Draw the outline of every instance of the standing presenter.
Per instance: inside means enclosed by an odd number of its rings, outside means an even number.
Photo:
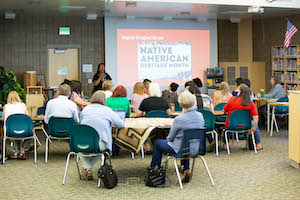
[[[100,63],[98,66],[98,68],[96,73],[93,78],[94,87],[93,92],[94,93],[95,91],[102,90],[102,85],[105,80],[112,80],[109,74],[107,73],[105,73],[105,67],[104,63]]]

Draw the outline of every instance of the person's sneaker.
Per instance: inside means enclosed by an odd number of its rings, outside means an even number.
[[[83,168],[82,167],[81,176],[82,178],[86,180],[93,180],[93,177],[92,173],[88,173],[88,171]]]
[[[189,170],[185,170],[184,173],[184,178],[182,180],[183,183],[188,183],[190,181],[191,175],[191,171]]]
[[[86,174],[87,180],[93,180],[93,178],[92,171],[86,171]]]

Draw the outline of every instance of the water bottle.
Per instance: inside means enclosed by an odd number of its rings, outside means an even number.
[[[264,96],[264,89],[261,89],[261,98],[265,97]]]

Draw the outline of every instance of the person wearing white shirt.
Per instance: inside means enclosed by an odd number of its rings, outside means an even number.
[[[71,95],[71,90],[70,86],[66,84],[62,84],[59,88],[59,92],[58,90],[59,95],[57,98],[53,99],[48,102],[46,107],[45,118],[44,120],[46,124],[48,124],[51,117],[73,118],[75,122],[79,122],[78,111],[77,104],[67,98]]]

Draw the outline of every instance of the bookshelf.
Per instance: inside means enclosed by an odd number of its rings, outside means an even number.
[[[272,54],[272,74],[278,77],[280,81],[280,83],[283,87],[286,93],[290,90],[299,90],[300,88],[300,45],[290,45],[289,49],[284,47],[285,46],[273,46],[271,50]]]

